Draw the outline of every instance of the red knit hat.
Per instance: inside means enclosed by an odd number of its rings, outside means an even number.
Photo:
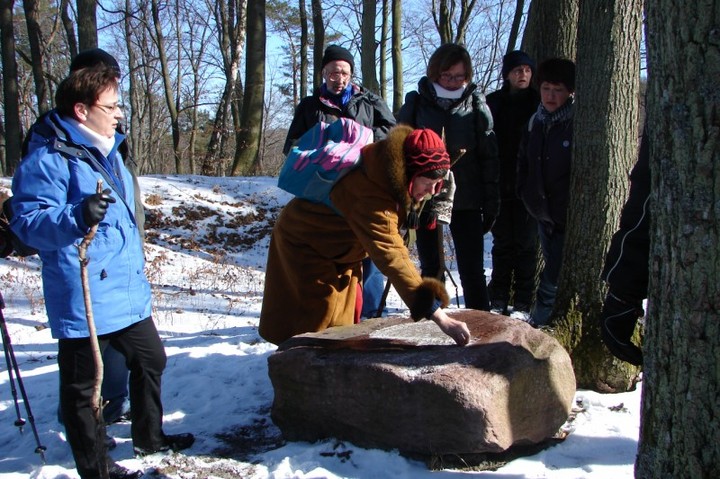
[[[450,169],[450,158],[443,142],[439,136],[432,130],[427,128],[413,130],[406,138],[404,142],[404,151],[406,162],[407,177],[411,180],[418,176],[434,170],[445,169]]]

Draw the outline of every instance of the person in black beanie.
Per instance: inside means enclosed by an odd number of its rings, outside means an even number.
[[[283,152],[286,156],[294,144],[303,134],[319,122],[331,123],[339,118],[349,118],[373,130],[374,142],[386,138],[388,131],[396,123],[394,115],[381,97],[352,82],[354,67],[353,55],[347,49],[337,45],[330,45],[325,49],[321,63],[323,83],[312,95],[302,99],[297,106],[284,143]],[[381,306],[384,287],[384,278],[372,262],[368,259],[363,262],[363,296],[362,317],[368,318],[382,315]]]
[[[500,210],[493,228],[492,269],[489,291],[492,311],[527,321],[533,296],[537,251],[537,224],[515,193],[518,148],[529,119],[537,109],[540,99],[539,94],[532,84],[535,62],[524,51],[514,50],[503,57],[502,70],[503,86],[487,96],[487,102],[493,116],[495,133],[497,137],[500,162]],[[508,308],[512,294],[512,309]]]

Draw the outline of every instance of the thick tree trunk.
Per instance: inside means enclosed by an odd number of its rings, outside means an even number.
[[[265,19],[265,3],[250,1],[247,8],[247,50],[245,84],[240,130],[237,134],[236,151],[231,173],[232,176],[249,173],[256,166],[263,122],[264,101],[266,36]]]
[[[97,22],[96,13],[97,4],[95,0],[77,0],[77,14],[78,36],[79,51],[82,51],[99,47],[98,46]]]
[[[404,100],[403,93],[404,87],[402,71],[403,71],[402,48],[402,5],[401,0],[392,0],[392,27],[391,42],[393,74],[393,96],[392,109],[393,113],[397,114],[402,106]]]
[[[38,113],[42,114],[46,112],[50,109],[50,104],[43,66],[44,62],[43,57],[43,50],[41,46],[41,40],[42,34],[39,19],[39,2],[36,0],[24,0],[23,4],[25,15],[32,62],[31,66],[32,70],[38,109]]]
[[[4,175],[11,175],[19,163],[21,154],[22,134],[20,118],[17,65],[15,57],[15,44],[13,24],[13,0],[0,0],[0,39],[2,62],[3,99],[5,147],[5,160],[2,166]]]
[[[605,0],[601,2],[582,2],[579,14],[576,108],[574,120],[574,141],[568,217],[563,254],[563,263],[553,315],[556,336],[572,356],[578,386],[601,391],[624,391],[635,385],[637,373],[636,369],[614,359],[604,347],[600,337],[600,315],[605,289],[599,278],[611,236],[617,228],[620,211],[626,199],[628,186],[628,173],[637,159],[639,143],[638,113],[640,49],[642,22],[642,4],[634,0]]]
[[[551,57],[561,57],[574,60],[576,55],[576,47],[579,0],[533,0],[530,6],[527,25],[523,34],[522,49],[538,62]]]
[[[673,477],[708,478],[720,477],[720,400],[720,376],[718,370],[720,359],[720,233],[718,226],[720,215],[720,124],[717,80],[720,76],[720,60],[718,56],[718,8],[715,2],[689,2],[678,0],[659,0],[646,3],[649,77],[648,104],[651,179],[651,240],[648,312],[644,342],[644,379],[639,453],[636,464],[636,477],[642,479]]]
[[[321,68],[321,62],[325,46],[325,30],[322,12],[321,0],[311,0],[313,32],[314,36],[313,55],[313,63],[314,67],[313,80],[313,85],[314,89],[319,88],[322,83]]]
[[[362,22],[361,29],[361,60],[362,82],[363,86],[374,93],[378,93],[379,89],[375,57],[376,44],[375,39],[376,15],[376,4],[375,0],[363,0]]]

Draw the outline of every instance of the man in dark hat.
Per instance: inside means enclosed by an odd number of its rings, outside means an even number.
[[[536,222],[515,193],[518,147],[528,121],[537,108],[540,100],[539,93],[532,85],[535,63],[524,51],[514,50],[503,57],[502,70],[503,86],[487,96],[487,103],[493,115],[495,133],[497,137],[500,162],[500,211],[491,230],[493,236],[491,280],[489,284],[491,311],[524,320],[528,319],[534,291],[538,235]],[[513,291],[513,305],[508,308]]]
[[[286,155],[298,139],[318,122],[330,123],[339,118],[349,118],[373,130],[374,141],[384,139],[390,129],[396,122],[393,114],[383,99],[377,95],[352,82],[354,70],[354,60],[352,55],[347,49],[337,45],[330,45],[325,49],[321,64],[323,83],[313,95],[303,98],[296,108],[293,120],[289,128],[283,151]],[[364,271],[363,286],[363,317],[381,316],[380,306],[384,285],[383,277],[369,259],[363,262]]]

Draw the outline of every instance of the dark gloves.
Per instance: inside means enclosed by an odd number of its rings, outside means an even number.
[[[620,297],[612,292],[608,292],[603,307],[601,321],[601,331],[603,341],[612,354],[618,358],[634,365],[639,366],[643,364],[642,350],[631,342],[638,318],[644,315],[640,300],[633,300]]]
[[[110,196],[111,190],[108,188],[101,193],[96,193],[85,198],[82,203],[82,211],[83,219],[87,227],[90,228],[100,223],[104,218],[110,203],[114,203],[117,201],[112,197]]]
[[[491,229],[495,223],[496,217],[488,214],[483,213],[483,234],[487,234]]]

